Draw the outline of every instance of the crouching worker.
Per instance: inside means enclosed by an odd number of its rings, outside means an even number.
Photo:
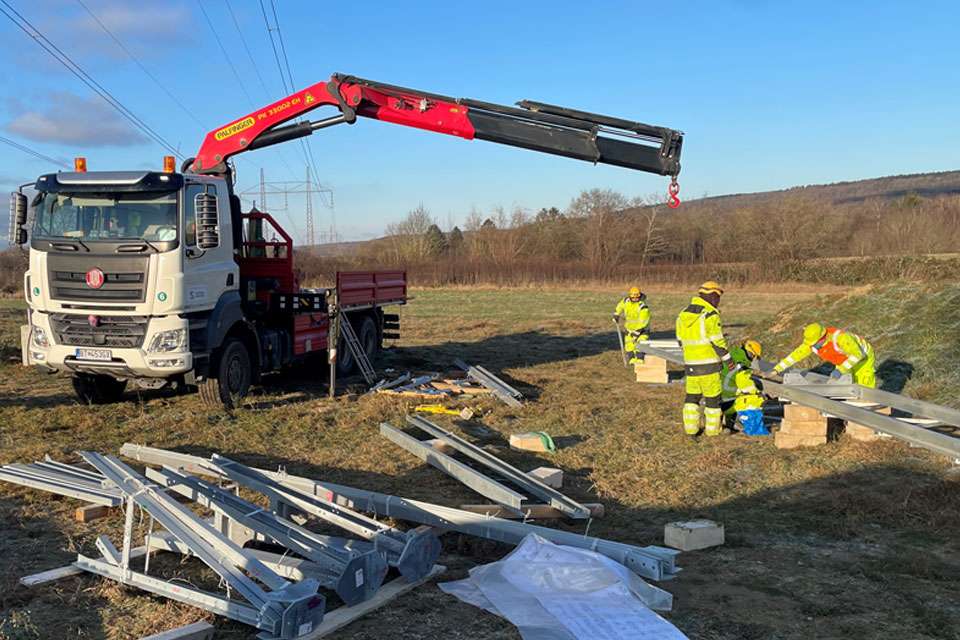
[[[870,388],[876,388],[875,355],[872,345],[859,335],[836,328],[826,327],[816,323],[807,325],[803,332],[803,343],[774,367],[773,373],[779,374],[798,363],[814,352],[822,359],[833,364],[835,368],[831,374],[831,378],[840,378],[843,374],[851,373],[855,383]]]
[[[725,371],[722,388],[722,407],[725,423],[728,428],[735,430],[734,423],[739,422],[742,432],[746,435],[771,435],[763,422],[762,408],[764,403],[763,395],[752,378],[752,364],[762,353],[761,345],[757,341],[747,340],[742,345],[729,351],[735,365],[734,369]]]

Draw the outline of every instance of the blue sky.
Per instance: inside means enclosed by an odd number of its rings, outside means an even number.
[[[264,0],[271,27],[279,25],[293,81],[298,89],[340,72],[431,92],[510,105],[525,98],[684,130],[681,198],[747,192],[899,174],[955,170],[960,139],[960,45],[956,34],[960,5],[948,2],[785,2],[742,0],[687,2],[487,2],[483,3],[303,2]],[[259,0],[138,2],[114,0],[2,0],[0,10],[17,12],[183,157],[194,155],[207,132],[286,95]],[[422,203],[445,227],[462,223],[472,207],[485,214],[495,207],[565,207],[583,188],[610,188],[632,198],[666,191],[667,178],[360,119],[357,124],[321,130],[308,138],[319,179],[334,195],[333,210],[314,200],[316,230],[330,226],[332,213],[345,240],[380,236],[386,225]],[[74,156],[86,156],[90,170],[160,168],[166,151],[121,116],[0,13],[0,137],[71,165]],[[238,188],[258,200],[261,167],[268,181],[304,181],[306,161],[299,142],[238,155]],[[8,191],[58,167],[0,142],[0,189]],[[303,196],[267,198],[281,223],[305,232]],[[311,113],[313,120],[335,112],[328,107]]]

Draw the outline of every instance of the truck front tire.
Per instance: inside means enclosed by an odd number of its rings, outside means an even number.
[[[73,376],[72,385],[76,394],[80,400],[87,404],[108,404],[116,402],[121,398],[127,384],[127,380],[118,380],[110,376],[84,373],[78,373]]]
[[[199,385],[199,393],[204,404],[210,407],[225,408],[233,408],[236,401],[246,396],[250,387],[252,376],[251,363],[249,353],[243,342],[234,338],[228,338],[221,347],[219,356],[208,378]]]

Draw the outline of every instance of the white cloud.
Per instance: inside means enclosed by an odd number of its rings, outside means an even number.
[[[49,142],[88,147],[133,146],[149,141],[115,110],[97,96],[86,99],[65,91],[52,93],[48,96],[52,104],[44,111],[32,110],[17,117],[5,126],[6,131],[36,142]]]

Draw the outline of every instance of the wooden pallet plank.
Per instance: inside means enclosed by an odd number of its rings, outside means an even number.
[[[325,614],[323,621],[316,629],[300,637],[299,640],[312,640],[324,637],[348,625],[362,616],[388,603],[392,600],[443,573],[447,568],[442,565],[434,565],[430,572],[418,580],[411,582],[401,577],[381,586],[374,597],[366,601],[350,607],[343,606]]]
[[[156,634],[141,638],[140,640],[211,640],[214,636],[214,627],[205,621],[200,621],[188,625]]]

